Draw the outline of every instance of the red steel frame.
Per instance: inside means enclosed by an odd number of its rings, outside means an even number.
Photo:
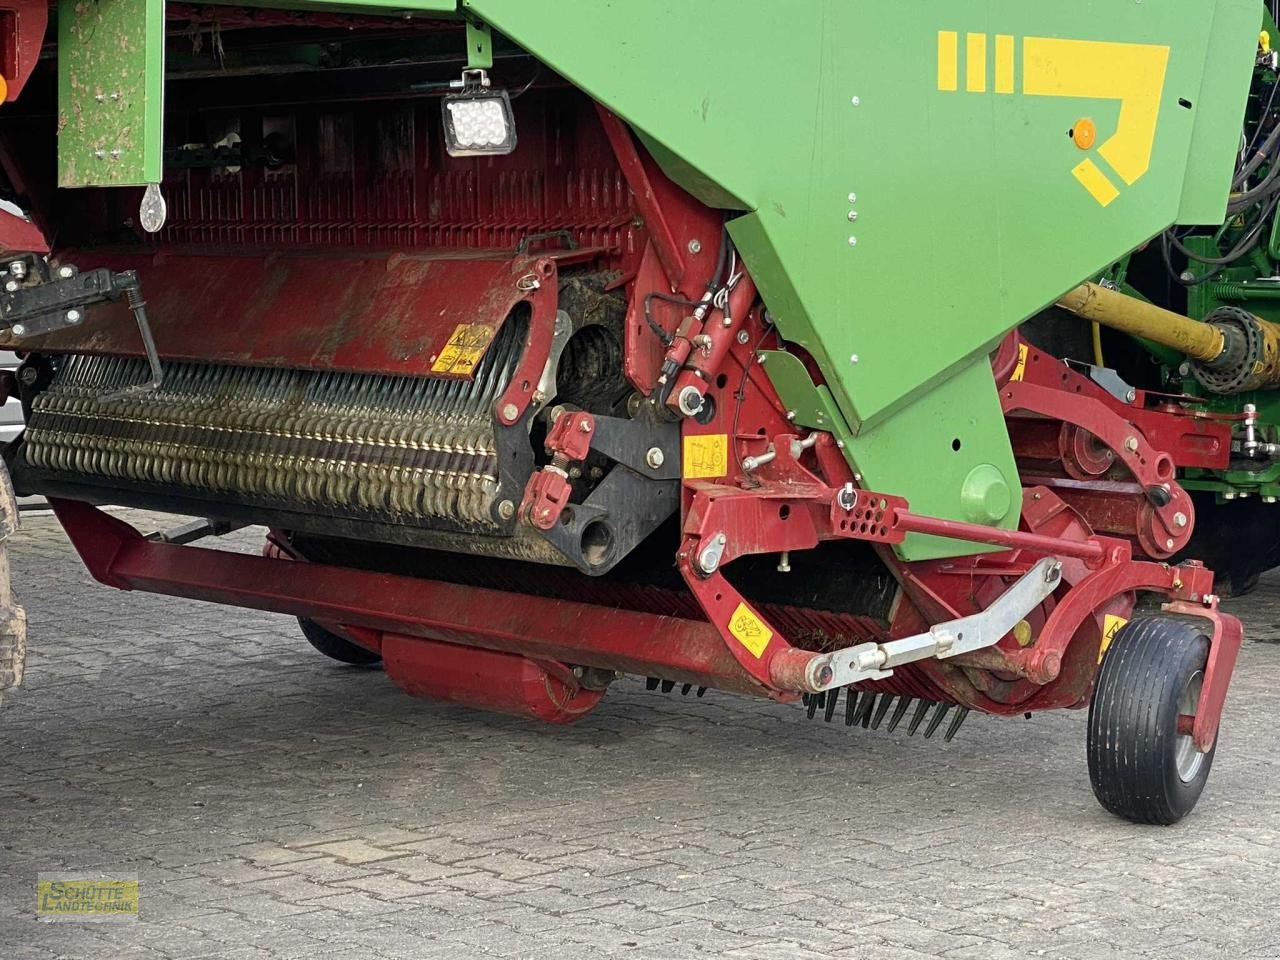
[[[1016,449],[1067,474],[1035,479],[1023,519],[1025,530],[1007,531],[912,514],[901,498],[858,490],[859,508],[845,511],[838,495],[856,479],[829,434],[803,438],[793,429],[755,358],[754,349],[769,340],[747,276],[722,308],[684,319],[672,350],[690,360],[671,393],[691,386],[715,400],[716,418],[706,425],[685,421],[686,435],[726,432],[731,447],[726,476],[686,480],[677,566],[708,619],[704,621],[521,595],[427,580],[152,542],[124,523],[85,503],[55,499],[52,506],[93,576],[109,585],[293,614],[338,625],[357,641],[383,652],[408,686],[447,695],[424,679],[426,650],[455,665],[462,647],[515,656],[489,658],[507,681],[490,699],[560,722],[590,708],[599,693],[579,687],[564,665],[654,675],[680,682],[789,699],[810,690],[807,666],[817,654],[794,646],[718,569],[709,575],[694,564],[711,537],[726,536],[722,566],[745,554],[806,550],[825,540],[855,539],[873,543],[904,592],[885,638],[981,610],[1043,555],[1061,558],[1067,586],[1028,617],[1037,636],[1025,649],[1008,636],[997,646],[945,662],[923,660],[884,683],[1001,714],[1084,703],[1095,679],[1104,615],[1128,615],[1138,590],[1162,592],[1176,611],[1204,617],[1211,626],[1210,668],[1191,729],[1198,745],[1212,743],[1240,637],[1239,621],[1217,612],[1210,573],[1194,563],[1174,568],[1133,557],[1133,543],[1155,560],[1170,555],[1189,537],[1194,515],[1173,466],[1220,459],[1225,428],[1118,402],[1086,379],[1011,339],[996,367]],[[199,360],[423,375],[460,318],[496,329],[517,303],[527,300],[531,315],[525,359],[495,412],[507,424],[523,415],[550,345],[560,268],[592,260],[621,270],[615,286],[628,288],[625,373],[640,391],[651,393],[665,349],[647,328],[640,305],[650,291],[700,300],[711,269],[721,220],[666,180],[617,118],[602,109],[596,113],[612,168],[588,130],[582,149],[590,174],[561,170],[567,188],[561,210],[543,209],[535,169],[495,174],[478,165],[426,165],[421,130],[412,144],[413,168],[368,176],[358,156],[341,180],[302,194],[337,190],[338,214],[297,209],[266,219],[202,221],[193,212],[222,197],[231,209],[283,209],[274,203],[243,202],[278,189],[271,180],[298,175],[245,171],[239,179],[190,171],[179,188],[167,239],[440,248],[452,237],[467,253],[438,260],[401,254],[315,257],[311,264],[266,256],[253,268],[206,249],[208,290],[192,297],[190,269],[200,258],[159,251],[142,279],[157,313],[178,318],[174,327],[156,324],[164,355]],[[1004,552],[905,565],[889,549],[911,532],[1000,546]],[[323,283],[358,302],[339,311],[352,330],[331,354],[316,355],[311,308]],[[481,253],[556,222],[570,223],[584,249],[513,258]],[[1125,534],[1125,540],[1095,536],[1087,493],[1106,494],[1112,466],[1127,473],[1140,495],[1099,528]],[[502,210],[453,211],[438,225],[421,221],[431,196],[516,198]],[[758,652],[740,640],[729,625],[744,608],[768,635]],[[750,476],[740,457],[769,443],[778,455]],[[129,354],[133,347],[106,327],[96,349]],[[422,326],[426,298],[445,303],[447,320]],[[250,303],[236,323],[226,323],[224,305]],[[199,314],[206,304],[217,304],[218,322]],[[490,194],[476,188],[481,176],[495,177]],[[299,274],[281,287],[272,271]],[[1152,443],[1157,435],[1173,445],[1168,453]],[[357,193],[366,180],[380,196]],[[530,701],[531,686],[549,694]]]

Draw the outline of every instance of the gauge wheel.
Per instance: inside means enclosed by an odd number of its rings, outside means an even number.
[[[1194,808],[1207,781],[1216,747],[1204,753],[1196,749],[1191,736],[1178,733],[1178,716],[1196,714],[1209,648],[1209,639],[1195,623],[1166,616],[1134,619],[1118,631],[1102,662],[1089,712],[1087,743],[1088,767],[1094,793],[1104,809],[1134,823],[1168,825],[1178,822]]]
[[[311,619],[299,617],[298,621],[305,637],[315,649],[330,658],[343,663],[357,665],[370,665],[378,663],[381,659],[380,655],[343,638],[326,629]]]

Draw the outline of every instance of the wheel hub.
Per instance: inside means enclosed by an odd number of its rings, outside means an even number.
[[[1195,778],[1203,762],[1205,754],[1196,749],[1192,735],[1179,735],[1177,739],[1176,754],[1176,764],[1179,777],[1183,783],[1189,783]],[[1202,671],[1197,671],[1188,681],[1179,699],[1179,715],[1186,716],[1194,715],[1199,702],[1204,675]]]

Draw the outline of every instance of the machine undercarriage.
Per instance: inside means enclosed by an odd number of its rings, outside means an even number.
[[[1187,555],[1197,511],[1179,476],[1226,465],[1234,426],[1153,390],[1117,388],[1099,367],[1065,361],[1004,322],[908,390],[920,344],[903,344],[903,386],[873,398],[856,377],[880,358],[843,350],[844,328],[870,324],[851,297],[815,336],[796,321],[816,309],[795,260],[784,285],[763,250],[788,263],[783,234],[748,225],[747,203],[723,202],[607,95],[594,93],[495,10],[492,26],[512,31],[479,68],[463,37],[491,37],[484,21],[169,5],[162,175],[147,186],[123,186],[52,160],[67,110],[51,69],[38,69],[0,116],[3,191],[30,217],[0,222],[7,277],[4,338],[26,358],[4,389],[23,400],[28,429],[4,457],[19,492],[46,495],[91,573],[105,584],[294,614],[319,649],[346,662],[377,662],[408,692],[564,723],[591,711],[614,680],[631,673],[666,691],[713,688],[801,703],[813,718],[953,737],[971,710],[1007,716],[1092,704],[1090,771],[1104,806],[1131,819],[1171,823],[1193,807],[1209,767],[1147,803],[1095,747],[1122,708],[1112,644],[1145,657],[1152,629],[1195,671],[1195,710],[1169,713],[1149,763],[1171,763],[1175,741],[1211,756],[1241,627],[1218,611],[1211,570]],[[510,127],[484,151],[458,150],[450,97],[506,105]],[[148,507],[198,520],[168,535],[145,536],[100,506]],[[262,558],[192,544],[250,523],[271,529]],[[859,194],[838,197],[842,255],[858,246]],[[1149,234],[1129,225],[1099,242],[1097,268]],[[925,442],[910,487],[888,486]],[[939,93],[945,90],[947,30],[937,35]],[[216,55],[191,41],[216,32]],[[1046,279],[1038,307],[1062,293]],[[97,162],[129,161],[104,148]]]

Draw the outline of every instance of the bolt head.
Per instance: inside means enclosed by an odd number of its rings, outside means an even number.
[[[78,309],[69,309],[65,315],[66,322],[70,324],[77,324],[84,318]]]
[[[29,386],[35,383],[38,378],[38,371],[35,367],[25,366],[20,369],[18,376],[19,381],[25,385]]]
[[[704,399],[695,386],[688,386],[680,392],[678,402],[679,410],[687,416],[694,416],[702,410],[704,403]]]
[[[74,275],[76,271],[74,267],[69,265],[63,265],[58,268],[57,273],[58,277],[62,279],[68,279]]]
[[[647,451],[645,459],[648,466],[655,470],[660,469],[663,465],[665,461],[665,456],[662,450],[657,447],[652,447]]]
[[[1176,512],[1173,518],[1174,527],[1185,528],[1188,523],[1188,519],[1185,513],[1181,512]]]
[[[12,332],[15,336],[20,337],[24,336],[26,333],[26,327],[22,324],[14,324],[12,327]]]
[[[1136,390],[1131,389],[1126,393],[1125,398],[1127,403],[1133,403],[1136,399]]]
[[[848,194],[848,202],[851,204],[855,204],[858,198],[856,193],[852,192]]]
[[[583,434],[591,433],[592,429],[592,424],[588,421],[584,420],[579,423],[580,432],[585,433]]]
[[[502,409],[502,415],[503,419],[509,422],[516,420],[519,413],[518,407],[513,403],[506,403]]]
[[[738,343],[744,345],[749,341],[749,334],[744,329],[737,334],[736,338]]]
[[[797,414],[795,410],[791,410],[786,412],[786,419],[790,422],[795,422]]]
[[[513,518],[515,513],[515,504],[510,500],[504,500],[499,503],[498,510],[499,516],[505,520],[509,520]]]
[[[857,365],[859,362],[859,355],[853,354],[850,359],[850,363],[853,365]]]
[[[1175,545],[1175,541],[1172,539],[1168,539],[1166,542],[1166,549],[1172,550]]]
[[[1139,442],[1137,438],[1132,436],[1126,438],[1125,443],[1125,449],[1130,452],[1137,452],[1139,446]]]
[[[15,280],[10,280],[5,283],[5,290],[12,293],[19,289],[19,283]]]
[[[856,210],[851,210],[848,215],[848,220],[851,222],[856,222],[858,219],[858,214]]]
[[[856,236],[850,236],[848,239],[848,243],[850,247],[856,247],[858,241]]]
[[[9,273],[16,278],[21,279],[25,277],[27,273],[27,267],[26,263],[20,260],[15,260],[10,263],[8,267]]]
[[[860,106],[861,101],[859,96],[853,96],[851,99],[852,106],[856,107]]]
[[[688,249],[691,254],[696,255],[700,253],[702,249],[702,245],[700,241],[695,239],[689,241],[688,245]]]

